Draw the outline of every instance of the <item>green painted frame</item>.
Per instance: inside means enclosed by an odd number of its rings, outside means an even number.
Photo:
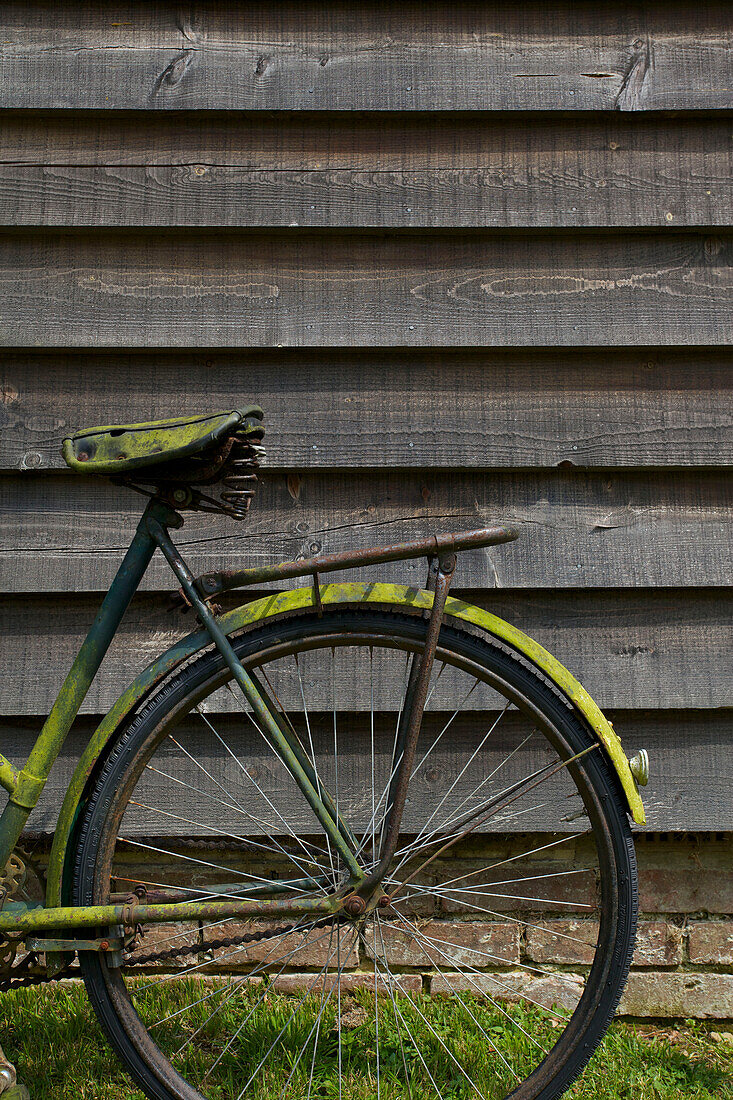
[[[56,929],[188,919],[193,915],[207,917],[301,912],[304,903],[240,901],[201,903],[193,902],[136,906],[133,913],[129,906],[69,906],[69,858],[75,826],[84,805],[86,788],[108,743],[145,698],[184,661],[214,644],[222,653],[245,694],[260,715],[297,782],[330,836],[350,861],[348,841],[302,770],[268,707],[232,650],[229,637],[258,623],[294,611],[340,605],[371,604],[430,612],[434,597],[433,592],[399,585],[360,582],[311,586],[257,599],[216,618],[201,598],[190,573],[170,539],[167,528],[182,526],[181,517],[162,502],[153,500],[147,506],[130,547],[23,769],[19,773],[0,755],[0,783],[11,795],[0,819],[0,858],[7,860],[47,780],[49,773],[121,620],[156,549],[160,548],[192,601],[206,629],[187,636],[152,662],[119,698],[90,738],[67,789],[57,824],[50,857],[45,906],[32,908],[20,903],[8,903],[0,913],[0,932],[39,932]],[[619,738],[583,686],[543,647],[504,620],[463,601],[448,597],[443,616],[474,625],[520,652],[549,678],[589,726],[616,772],[632,818],[638,824],[645,824],[644,806]],[[308,912],[333,912],[338,902],[308,901]],[[354,883],[361,876],[352,868]]]

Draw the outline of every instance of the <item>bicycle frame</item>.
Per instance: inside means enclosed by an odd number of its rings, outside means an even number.
[[[7,862],[47,781],[52,768],[123,617],[157,548],[162,552],[181,585],[185,601],[193,607],[209,637],[222,656],[257,719],[263,734],[290,772],[352,876],[348,886],[327,899],[288,899],[259,902],[255,898],[146,904],[128,898],[125,903],[96,906],[32,906],[22,902],[6,902],[0,911],[0,933],[44,932],[105,926],[233,917],[331,914],[343,909],[353,914],[361,911],[395,847],[442,616],[455,563],[454,551],[508,541],[518,536],[512,529],[500,527],[351,554],[335,555],[302,563],[286,563],[266,569],[208,575],[197,582],[170,538],[169,529],[182,527],[182,517],[161,500],[153,499],[147,505],[127,553],[62,686],[27,761],[20,773],[0,754],[0,783],[11,796],[0,818],[0,868]],[[430,585],[434,593],[424,651],[413,658],[404,722],[400,732],[403,760],[389,797],[388,826],[377,872],[366,877],[355,857],[355,841],[336,814],[332,798],[315,781],[312,768],[297,739],[251,674],[246,671],[207,602],[211,592],[258,581],[313,574],[314,593],[319,593],[318,572],[423,556],[432,560]],[[93,950],[95,941],[57,940],[59,946]]]

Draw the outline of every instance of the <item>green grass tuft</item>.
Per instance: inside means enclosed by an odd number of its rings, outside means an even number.
[[[132,1087],[103,1038],[81,984],[63,984],[7,993],[0,1000],[0,1032],[5,1053],[15,1062],[34,1100],[144,1100],[143,1095]],[[733,1100],[733,1043],[714,1041],[705,1027],[690,1021],[686,1025],[666,1028],[615,1022],[602,1048],[567,1095],[575,1100]],[[223,1071],[211,1100],[236,1096],[241,1088],[241,1066],[266,1049],[287,1024],[279,1069],[288,1069],[312,1026],[316,1005],[307,1001],[288,1024],[293,1000],[273,992],[259,1010],[247,1039],[233,1044],[230,1058],[222,1061]],[[343,1100],[370,1100],[376,1093],[373,1076],[376,1065],[374,1021],[368,1010],[368,1000],[358,992],[341,1000]],[[387,1100],[402,1098],[403,1055],[410,1069],[419,1056],[402,1048],[397,1033],[386,1012],[380,1023],[381,1097]],[[313,1099],[322,1100],[338,1097],[338,1052],[336,1038],[336,1007],[322,1021],[321,1044],[314,1072]],[[517,1065],[534,1059],[528,1039],[504,1018],[477,1003],[472,1008],[482,1015],[482,1025],[503,1051],[510,1050]],[[189,1068],[207,1064],[212,1049],[219,1053],[234,1029],[223,1011],[189,1044]],[[189,999],[193,981],[153,990],[140,1010],[161,1018]],[[460,1052],[469,1073],[479,1079],[489,1063],[495,1071],[497,1060],[487,1046],[466,1033]],[[445,1036],[454,1017],[449,1000],[418,999],[419,1010],[429,1017],[432,1031]],[[447,1100],[464,1100],[472,1092],[463,1078],[442,1065],[441,1088]],[[419,1034],[421,1054],[429,1060],[441,1057],[439,1044],[415,1010],[409,1024]],[[192,1035],[205,1020],[203,1008],[200,1020],[189,1014],[170,1023],[166,1039],[178,1042]],[[551,1034],[551,1022],[519,1006],[514,1012],[531,1035]],[[277,1066],[247,1095],[255,1100],[275,1100],[279,1091],[274,1082]],[[311,1062],[307,1055],[295,1071],[291,1096],[304,1095]]]

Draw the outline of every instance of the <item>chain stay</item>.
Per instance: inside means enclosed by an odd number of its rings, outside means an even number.
[[[137,967],[148,966],[184,957],[261,941],[299,931],[296,923],[217,939],[205,944],[185,944],[135,957],[131,953],[134,949],[134,941],[125,951],[124,965]],[[48,976],[44,969],[34,970],[41,967],[37,951],[30,951],[20,963],[13,967],[13,962],[24,937],[0,941],[0,991],[33,986],[61,980],[68,977],[72,960],[53,976]],[[246,841],[234,842],[230,840],[216,841],[196,841],[181,838],[178,842],[180,846],[215,851],[247,850],[249,846]],[[308,929],[324,927],[343,921],[343,916],[322,918]],[[144,930],[139,925],[135,930],[135,936],[144,936]],[[0,876],[0,886],[5,884]]]

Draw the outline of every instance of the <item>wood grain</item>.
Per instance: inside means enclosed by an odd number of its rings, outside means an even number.
[[[320,5],[278,4],[274,11],[254,4],[201,3],[187,14],[169,2],[142,10],[139,5],[53,5],[47,1],[31,6],[16,0],[3,5],[0,107],[22,108],[286,110],[643,110],[728,108],[731,104],[730,44],[727,6],[721,2],[686,8],[684,21],[659,0],[639,8],[540,3],[484,5],[469,2],[421,4]]]
[[[713,116],[691,119],[632,115],[513,118],[501,114],[385,116],[291,114],[231,116],[148,114],[142,116],[56,113],[0,115],[0,224],[37,226],[434,227],[709,226],[730,224],[733,213],[731,193],[731,123]]]
[[[84,234],[6,235],[0,238],[0,343],[21,346],[130,346],[205,347],[290,345],[327,346],[446,346],[628,345],[722,344],[733,340],[730,263],[731,237],[686,234],[536,235],[487,234],[420,236],[332,235],[213,235],[198,231],[174,240],[166,234],[89,236]]]
[[[463,558],[456,588],[534,635],[571,668],[612,715],[630,750],[644,743],[652,754],[652,784],[644,791],[652,830],[732,830],[733,738],[726,656],[730,651],[730,465],[733,461],[730,135],[733,77],[729,5],[718,0],[682,7],[652,0],[640,5],[455,0],[261,5],[205,0],[194,6],[6,1],[0,10],[0,401],[0,652],[3,749],[20,764],[110,580],[139,504],[130,494],[63,472],[59,448],[65,434],[88,424],[155,419],[260,400],[267,416],[267,467],[246,526],[198,518],[188,521],[179,541],[196,569],[332,551],[502,520],[522,527],[520,542]],[[174,585],[156,560],[84,707],[88,716],[106,709],[142,665],[194,624],[165,612],[162,591]],[[85,716],[65,749],[35,823],[51,829],[65,778],[91,727]],[[355,732],[365,728],[361,670],[344,654],[341,706]],[[366,789],[366,757],[356,735],[347,763],[351,789]],[[384,578],[422,584],[423,562],[375,569]],[[386,708],[396,675],[385,660],[379,687]],[[235,737],[231,700],[218,698],[219,720]],[[470,703],[477,723],[493,703],[483,688]],[[555,810],[522,823],[539,830],[556,826]],[[325,708],[329,684],[314,673],[314,689]],[[424,782],[413,791],[418,806],[436,795]],[[452,705],[448,684],[432,705]]]
[[[264,565],[301,556],[335,552],[501,522],[520,527],[519,542],[461,555],[455,583],[467,587],[552,589],[561,588],[728,586],[730,575],[732,478],[723,472],[672,471],[598,472],[556,470],[545,473],[495,472],[464,473],[429,471],[362,471],[264,472],[248,521],[241,527],[225,519],[190,515],[175,541],[196,573],[226,566]],[[52,477],[27,473],[0,479],[4,508],[0,516],[0,592],[103,591],[109,585],[142,510],[142,501],[127,490],[75,475]],[[360,576],[417,585],[425,583],[425,563],[421,560],[374,567]],[[173,586],[173,575],[158,554],[146,575],[143,588],[161,591]]]
[[[621,711],[608,713],[628,752],[645,745],[650,753],[652,778],[643,794],[648,820],[647,831],[733,830],[733,815],[729,793],[733,775],[733,714],[729,711],[694,712],[675,711],[652,713]],[[77,761],[94,729],[95,719],[86,717],[79,720],[64,747],[40,802],[29,823],[33,830],[53,831],[62,797]],[[17,767],[23,764],[40,729],[38,720],[7,718],[0,720],[0,736],[3,750]],[[371,782],[367,754],[350,754],[348,771],[352,790],[368,790]],[[241,725],[234,717],[222,716],[217,721],[217,727],[229,744],[236,744],[241,735]],[[566,811],[561,815],[536,819],[537,827],[557,827],[559,816],[565,816]],[[444,775],[447,758],[436,748],[441,758],[437,760],[436,777]],[[263,753],[251,745],[247,761],[259,761]],[[518,773],[530,761],[526,755],[518,754]],[[215,742],[212,737],[204,750],[212,753]],[[412,792],[413,797],[423,793],[423,789]],[[231,819],[225,825],[231,831],[233,823]]]
[[[228,353],[106,352],[0,352],[0,470],[65,468],[60,449],[64,436],[91,424],[141,421],[227,408],[257,399],[265,409],[267,465],[283,469],[413,467],[493,469],[569,465],[596,467],[720,466],[733,463],[733,418],[730,413],[733,355],[730,348],[677,350],[640,348],[631,350],[534,350],[518,352],[460,350],[370,351],[245,350]]]
[[[730,648],[732,616],[729,597],[719,589],[642,591],[624,590],[561,592],[466,592],[466,598],[513,622],[565,663],[603,707],[644,708],[711,708],[730,705],[730,693],[721,674],[721,655]],[[0,640],[0,662],[4,675],[0,712],[9,715],[45,714],[98,607],[99,599],[68,595],[62,596],[3,597],[1,610],[5,629]],[[134,601],[83,707],[87,713],[106,711],[140,668],[193,627],[189,619],[166,612],[165,598],[145,596]],[[359,682],[359,673],[351,667],[340,682],[348,686]],[[449,707],[456,700],[436,698],[433,705]],[[391,697],[394,684],[384,676],[384,692]],[[221,706],[229,706],[230,696],[224,691]],[[330,692],[330,681],[321,690]],[[357,709],[351,697],[348,707]]]

